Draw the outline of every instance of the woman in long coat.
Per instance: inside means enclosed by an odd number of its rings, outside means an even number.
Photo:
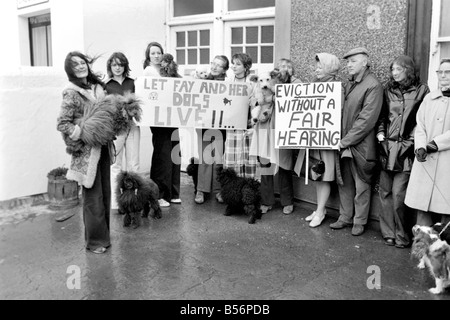
[[[439,216],[435,214],[440,214],[441,221],[447,223],[450,219],[450,59],[442,59],[438,72],[439,89],[428,94],[421,105],[417,114],[417,125],[414,138],[415,144],[416,161],[414,162],[405,200],[406,205],[418,210],[417,217],[417,224],[431,226]]]

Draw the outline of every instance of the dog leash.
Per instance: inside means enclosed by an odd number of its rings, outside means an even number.
[[[450,220],[446,225],[441,231],[439,234],[439,238],[444,231],[445,233],[445,230],[449,227],[450,223]]]

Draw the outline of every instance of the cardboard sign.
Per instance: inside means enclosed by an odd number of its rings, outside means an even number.
[[[341,82],[317,82],[313,83],[301,83],[276,85],[275,116],[275,132],[276,148],[288,148],[333,149],[337,149],[340,141],[341,129]]]
[[[226,129],[246,129],[249,104],[250,84],[220,81],[159,77],[138,77],[135,82],[136,94],[144,103],[142,121],[137,125],[144,126],[189,128]]]

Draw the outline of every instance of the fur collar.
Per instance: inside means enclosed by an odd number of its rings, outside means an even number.
[[[103,89],[99,84],[93,85],[92,90],[87,90],[80,87],[76,85],[71,82],[70,82],[65,86],[64,90],[73,90],[78,92],[83,96],[89,100],[94,101],[102,97],[104,97],[105,94]]]

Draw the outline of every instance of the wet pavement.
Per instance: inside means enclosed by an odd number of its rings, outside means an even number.
[[[112,247],[102,256],[84,250],[84,231],[80,205],[73,209],[74,216],[62,222],[56,222],[55,218],[66,213],[50,210],[45,202],[1,210],[0,215],[0,300],[55,299],[67,300],[80,299],[212,300],[341,300],[345,299],[380,300],[450,300],[450,291],[437,297],[426,291],[435,284],[428,271],[416,269],[417,261],[410,258],[410,249],[400,249],[384,245],[378,230],[372,227],[359,237],[351,236],[351,228],[335,231],[328,226],[338,215],[333,211],[320,227],[312,229],[304,219],[315,208],[312,204],[296,202],[294,214],[284,216],[279,205],[265,215],[253,225],[248,224],[246,215],[224,217],[225,206],[211,198],[200,206],[194,203],[193,187],[189,177],[182,174],[182,204],[163,209],[163,218],[159,220],[143,219],[143,224],[136,229],[122,227],[122,216],[113,211],[111,218],[111,235]]]

